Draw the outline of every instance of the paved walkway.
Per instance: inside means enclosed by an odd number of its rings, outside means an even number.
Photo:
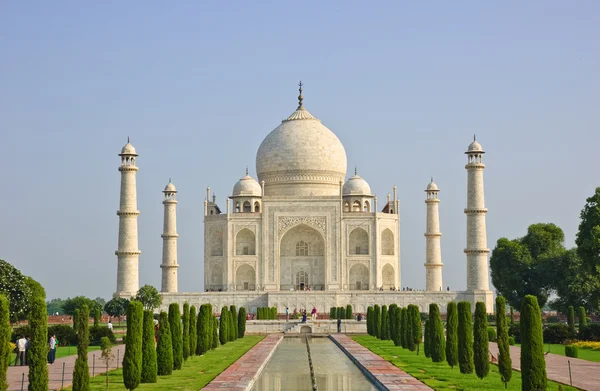
[[[600,367],[600,362],[593,362],[580,359],[567,357],[550,353],[545,356],[547,375],[548,379],[556,381],[565,384],[570,384],[569,371],[569,360],[570,362],[573,385],[581,389],[591,391],[600,389],[599,381]],[[510,352],[512,363],[514,369],[520,370],[520,347],[516,346],[510,346]],[[489,347],[490,352],[497,358],[498,356],[498,349],[497,344],[490,342]]]
[[[283,334],[270,334],[261,341],[234,363],[210,382],[203,390],[236,391],[243,391],[250,390],[254,384],[260,373],[266,365],[272,354],[283,338]]]
[[[49,390],[53,391],[60,390],[63,383],[62,378],[64,362],[64,387],[69,387],[72,383],[72,378],[76,354],[62,358],[56,359],[53,365],[47,365],[49,376]],[[23,390],[27,390],[28,386],[28,378],[29,368],[26,366],[8,366],[7,378],[9,386],[8,391],[21,391],[22,374],[24,373],[24,383]],[[101,374],[106,372],[106,364],[100,359],[101,351],[88,352],[88,362],[91,377],[93,371],[95,375]],[[109,370],[116,368],[117,360],[117,351],[119,355],[119,361],[122,361],[123,356],[125,349],[125,345],[119,345],[112,348],[113,359],[109,363]],[[92,366],[95,357],[95,371]]]
[[[381,357],[373,353],[344,334],[333,334],[329,336],[363,372],[367,378],[385,390],[432,390],[432,389],[400,369]]]

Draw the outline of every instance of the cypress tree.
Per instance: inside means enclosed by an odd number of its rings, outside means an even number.
[[[210,331],[211,324],[208,322],[212,322],[212,306],[209,304],[202,304],[199,310],[197,324],[197,342],[196,355],[202,355],[209,350],[210,350],[212,343],[210,342],[209,335],[212,337]]]
[[[420,344],[422,340],[422,328],[419,308],[415,305],[410,305],[409,308],[411,316],[409,317],[411,324],[410,328],[411,330],[411,334],[415,347],[416,345],[417,355],[419,354],[419,350]]]
[[[395,341],[396,331],[395,312],[397,309],[397,305],[395,304],[391,304],[388,309],[389,334],[389,336],[390,340]]]
[[[211,349],[215,349],[218,347],[219,343],[219,337],[218,332],[219,326],[217,318],[213,314],[212,321],[212,326],[211,328],[212,332],[211,345]]]
[[[142,354],[141,383],[157,383],[157,355],[155,346],[153,314],[151,310],[145,310],[143,316],[143,329]]]
[[[183,306],[182,324],[183,328],[183,335],[182,339],[183,343],[183,358],[185,362],[190,355],[189,344],[190,346],[189,339],[190,334],[189,331],[190,320],[189,315],[189,305],[186,301]]]
[[[345,319],[345,311],[344,307],[338,307],[337,310],[337,318],[340,319]]]
[[[507,388],[507,383],[511,380],[512,374],[512,361],[510,355],[510,350],[508,338],[508,327],[506,317],[506,305],[505,298],[499,295],[496,299],[496,314],[497,336],[497,342],[499,351],[498,364],[501,379],[505,384],[505,388]]]
[[[278,319],[278,315],[277,308],[275,307],[271,307],[271,320],[276,320]],[[231,311],[229,315],[231,318]]]
[[[574,308],[573,306],[569,306],[568,309],[568,319],[567,319],[569,331],[572,337],[573,336],[575,335],[575,319]]]
[[[374,328],[374,336],[378,338],[379,340],[381,337],[381,311],[379,305],[376,304],[374,307],[374,320],[373,324]]]
[[[350,303],[346,307],[346,319],[353,319],[353,309]]]
[[[536,296],[530,295],[526,295],[523,300],[520,315],[521,365],[522,391],[545,391],[547,386],[546,370],[543,345],[543,335],[541,319],[541,315]]]
[[[367,309],[367,331],[368,335],[373,336],[373,326],[372,328],[373,322],[373,307],[371,306],[370,305]]]
[[[216,315],[214,315],[211,310],[209,317],[208,325],[206,329],[207,337],[207,342],[206,340],[207,346],[207,351],[216,348],[216,346],[213,346],[214,323],[214,319],[216,319]]]
[[[239,338],[243,338],[245,334],[246,322],[246,316],[247,316],[245,307],[240,307],[238,315],[238,325],[237,323],[238,331],[238,336]]]
[[[158,375],[164,376],[165,375],[171,375],[173,370],[173,357],[172,340],[168,315],[166,312],[162,311],[159,317],[159,331],[157,347],[157,357]]]
[[[438,305],[436,304],[430,304],[429,313],[429,329],[430,345],[431,357],[433,362],[442,362],[446,360],[446,342],[444,336],[444,330]]]
[[[237,310],[235,306],[236,305],[231,305],[229,309],[230,312],[231,324],[229,328],[230,334],[230,341],[235,341],[238,337],[237,332],[238,334],[237,327]]]
[[[474,363],[476,375],[481,379],[487,376],[489,372],[489,348],[487,315],[485,303],[477,301],[475,310],[474,333]]]
[[[169,306],[169,310],[168,315],[172,340],[173,356],[173,369],[178,370],[182,368],[183,362],[183,340],[181,320],[181,315],[178,303],[171,303]]]
[[[381,340],[389,340],[389,323],[387,306],[383,304],[381,311]]]
[[[446,359],[448,363],[452,368],[458,364],[458,321],[457,306],[455,302],[449,302],[447,309],[446,341]]]
[[[408,348],[409,346],[409,335],[410,329],[409,331],[408,313],[408,309],[406,308],[402,308],[400,313],[401,317],[401,344],[403,348]]]
[[[228,329],[230,323],[229,316],[229,312],[227,306],[224,306],[221,311],[220,321],[219,328],[219,340],[221,345],[225,345],[228,341],[229,330]]]
[[[337,312],[337,308],[335,307],[330,307],[330,315],[329,313],[330,319],[336,319]]]
[[[48,371],[47,364],[48,342],[47,324],[48,318],[46,304],[45,300],[43,296],[39,296],[32,299],[30,306],[30,310],[29,323],[31,331],[29,346],[27,353],[27,362],[29,366],[29,391],[48,391]],[[85,385],[89,388],[89,376],[87,372],[87,345],[89,341],[87,333],[84,333],[85,341],[81,343],[85,348],[86,358],[85,377],[88,381]],[[87,314],[85,331],[88,329],[87,322],[89,319],[89,313],[87,306],[83,306],[81,310]],[[83,388],[76,389],[74,382],[72,390],[82,390]],[[80,350],[78,346],[78,356]]]
[[[7,390],[8,386],[7,377],[7,371],[12,351],[9,344],[11,336],[12,329],[10,325],[10,317],[9,302],[6,296],[0,293],[0,390],[3,391]]]
[[[127,313],[127,326],[126,347],[123,359],[123,381],[126,388],[130,390],[137,388],[141,381],[142,365],[142,347],[143,325],[143,306],[141,302],[133,300],[129,303]],[[87,316],[80,311],[80,315],[84,320],[87,324]],[[86,355],[87,357],[87,348]]]
[[[400,307],[396,306],[394,310],[394,331],[395,329],[394,342],[395,346],[401,346],[402,334],[402,320],[401,316],[402,314],[402,310]]]
[[[189,313],[189,352],[190,356],[196,355],[197,338],[196,325],[197,321],[196,314],[196,310],[195,306],[191,306]]]
[[[578,308],[579,328],[579,333],[581,333],[583,329],[587,326],[587,321],[585,308],[583,306],[579,306]]]
[[[464,374],[468,374],[473,372],[473,332],[470,302],[466,301],[458,302],[458,357],[460,372]]]
[[[425,320],[424,327],[424,353],[425,357],[430,358],[431,356],[431,338],[432,336],[430,332],[430,327],[431,321],[429,318]]]

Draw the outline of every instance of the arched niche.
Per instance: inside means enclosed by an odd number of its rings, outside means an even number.
[[[242,264],[244,265],[239,266],[236,272],[236,291],[251,291],[256,289],[256,276],[255,269],[251,266],[247,264]]]
[[[395,275],[394,268],[389,264],[385,264],[383,268],[382,269],[382,282],[384,290],[387,290],[395,287]]]
[[[305,290],[309,288],[312,290],[321,290],[325,284],[325,242],[321,233],[315,229],[305,224],[299,224],[286,232],[281,239],[279,248],[280,274],[280,289],[285,291],[296,290]],[[302,276],[300,283],[297,277]],[[303,273],[297,274],[302,271]]]
[[[255,235],[250,229],[244,228],[237,233],[236,238],[236,255],[256,255],[256,240]]]
[[[248,213],[252,212],[252,207],[249,201],[245,201],[243,204],[243,211],[244,213]]]
[[[360,212],[361,210],[361,205],[360,201],[357,200],[353,202],[352,207],[352,212]]]
[[[381,247],[382,255],[394,255],[395,246],[394,245],[394,235],[390,229],[386,229],[382,232],[381,241]]]
[[[369,255],[369,236],[366,230],[362,228],[355,228],[350,232],[349,239],[349,255]]]
[[[255,213],[259,213],[260,211],[260,203],[257,201],[255,201],[254,204],[254,211]]]
[[[223,269],[221,265],[217,264],[216,264],[212,266],[210,273],[210,285],[211,289],[217,290],[219,289],[223,289]]]
[[[364,265],[360,264],[356,264],[350,268],[349,275],[349,290],[369,290],[369,272],[368,268]]]

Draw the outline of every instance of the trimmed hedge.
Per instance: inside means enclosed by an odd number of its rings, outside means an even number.
[[[330,319],[336,319],[337,317],[337,307],[330,307],[330,314],[329,312]]]
[[[381,309],[381,335],[380,339],[383,340],[388,340],[390,339],[389,334],[389,323],[387,306],[383,305]]]
[[[565,348],[565,356],[574,358],[578,358],[578,350],[577,346],[571,345],[566,345]]]
[[[349,304],[348,304],[345,311],[346,319],[353,319],[353,309],[351,305]]]
[[[452,368],[458,364],[458,321],[457,304],[454,302],[450,302],[447,307],[446,339],[446,360]]]
[[[212,339],[211,326],[209,322],[212,322],[212,306],[209,304],[202,304],[199,310],[197,321],[196,329],[197,335],[197,340],[196,355],[202,355],[206,352],[211,349],[212,344],[211,339]]]
[[[156,383],[158,371],[157,362],[157,355],[155,347],[154,328],[154,320],[152,311],[146,309],[143,316],[143,328],[142,351],[142,358],[141,383]]]
[[[47,324],[48,318],[46,304],[44,297],[40,296],[34,298],[30,303],[29,322],[32,331],[30,337],[29,348],[27,352],[27,362],[29,366],[29,391],[48,391],[48,380],[49,382],[47,363],[48,343]],[[84,337],[82,346],[85,346],[85,368],[87,371],[87,343],[88,339]],[[79,329],[84,336],[87,337],[88,326],[86,321],[85,329]],[[80,361],[81,353],[78,347],[78,358],[76,362]],[[85,311],[84,314],[88,314],[86,305],[80,310]],[[86,372],[82,379],[89,379],[89,374]],[[73,389],[75,390],[75,379],[74,377]]]
[[[421,315],[418,306],[414,305],[409,305],[408,308],[410,328],[409,326],[413,349],[411,351],[416,348],[418,356],[419,350],[420,344],[422,340],[422,334]]]
[[[219,326],[217,318],[213,314],[212,321],[212,328],[211,326],[212,333],[212,338],[211,349],[216,349],[219,345],[219,337],[218,332]]]
[[[585,308],[583,306],[579,306],[578,308],[579,328],[580,331],[587,326],[587,320]]]
[[[473,356],[473,330],[471,314],[471,307],[470,302],[466,301],[458,302],[458,357],[460,372],[464,374],[472,373],[474,369]]]
[[[229,316],[229,311],[226,305],[221,310],[220,318],[219,331],[219,340],[221,345],[225,345],[228,341],[230,321]]]
[[[245,334],[246,326],[246,318],[247,316],[245,307],[240,307],[238,315],[238,325],[237,323],[238,331],[238,336],[239,338],[243,338]]]
[[[191,354],[189,349],[190,345],[189,340],[190,335],[189,330],[190,321],[189,314],[189,305],[186,301],[183,306],[182,323],[183,331],[183,335],[182,339],[183,343],[183,358],[185,362]]]
[[[142,367],[142,342],[144,314],[143,306],[141,302],[133,300],[129,303],[127,313],[127,326],[126,347],[123,359],[123,383],[128,390],[132,390],[138,387],[141,381]],[[87,324],[87,318],[84,314],[80,312],[80,316],[84,317],[83,323]],[[81,390],[89,390],[89,383],[85,388],[81,388]],[[85,354],[87,360],[87,347]]]
[[[488,331],[488,327],[485,302],[477,302],[475,310],[474,333],[474,342],[473,346],[474,350],[474,364],[476,374],[481,380],[489,374],[489,350]]]
[[[374,317],[373,311],[373,307],[371,306],[370,305],[367,309],[367,333],[372,336],[374,335],[373,330],[373,315]],[[333,310],[336,307],[332,307]]]
[[[510,338],[508,335],[508,328],[506,316],[506,302],[504,297],[498,296],[496,300],[497,340],[499,352],[498,362],[499,372],[502,380],[505,384],[505,388],[507,387],[507,383],[512,379],[512,361],[510,355]],[[513,345],[514,343],[514,337],[513,339]]]
[[[572,336],[574,336],[576,332],[575,327],[575,314],[573,305],[568,307],[567,320],[568,328],[571,335]]]
[[[431,338],[430,325],[431,323],[429,319],[426,319],[424,325],[424,353],[425,357],[430,358],[431,356]]]
[[[196,310],[195,306],[191,306],[189,313],[189,345],[190,343],[189,350],[190,356],[195,355],[196,353],[197,342],[198,338],[197,333],[197,326],[196,328],[197,323]]]
[[[532,391],[545,390],[547,385],[546,367],[544,354],[541,315],[536,296],[530,295],[526,295],[522,303],[520,324],[521,328],[521,367],[522,391]]]
[[[168,315],[170,324],[170,328],[172,340],[173,356],[173,362],[174,370],[178,370],[182,368],[183,364],[183,337],[181,319],[181,315],[178,303],[171,303],[169,306],[169,310]]]
[[[446,343],[444,335],[444,330],[438,305],[436,304],[430,304],[429,311],[429,323],[430,353],[433,362],[442,362],[446,360]]]
[[[580,339],[588,341],[600,341],[600,323],[589,323],[584,329],[580,331]]]
[[[514,346],[516,343],[515,338],[513,336],[509,336],[508,341],[508,342],[510,346]]]
[[[11,351],[9,343],[10,342],[11,334],[9,302],[6,296],[0,293],[0,390],[4,391],[8,389],[7,375],[7,371],[9,363]]]
[[[401,313],[400,311],[401,319],[401,344],[403,348],[408,348],[409,344],[409,331],[408,313],[408,309],[406,308],[401,308]]]
[[[381,337],[381,310],[379,306],[380,305],[375,304],[374,307],[374,316],[373,314],[374,319],[373,323],[374,329],[374,336],[380,339]]]
[[[497,342],[497,334],[496,329],[492,326],[488,326],[487,332],[488,334],[488,340],[491,342]]]
[[[172,374],[173,368],[173,357],[172,340],[167,312],[162,311],[159,316],[159,331],[157,347],[157,357],[158,375],[164,376]]]
[[[546,326],[543,331],[544,342],[547,343],[562,344],[572,336],[569,326],[561,323],[557,323]]]

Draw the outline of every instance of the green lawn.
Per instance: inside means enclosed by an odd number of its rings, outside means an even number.
[[[72,355],[76,355],[77,353],[77,346],[61,346],[57,348],[56,357],[57,359]],[[100,349],[100,347],[98,346],[89,346],[88,348],[88,352],[96,351]],[[12,353],[12,361],[10,361],[10,365],[13,365],[17,356],[15,352],[13,355]]]
[[[578,351],[578,358],[581,359],[594,362],[600,362],[600,350],[585,349],[579,348]],[[549,353],[565,356],[565,346],[560,344],[544,344],[544,352],[551,352]],[[520,344],[515,344],[515,346],[520,346]]]
[[[439,391],[496,390],[500,391],[505,390],[504,385],[501,381],[497,366],[491,364],[489,376],[480,380],[474,373],[469,375],[461,374],[457,366],[453,370],[446,362],[440,363],[433,363],[430,359],[425,357],[421,349],[419,356],[414,352],[394,346],[393,341],[382,341],[370,336],[353,336],[354,340],[432,388]],[[521,390],[520,372],[513,370],[513,375],[507,390]],[[558,384],[548,381],[548,390],[558,390]],[[564,390],[578,390],[572,387],[563,386]]]
[[[202,356],[195,356],[188,359],[181,370],[174,371],[172,375],[168,376],[158,376],[158,383],[150,384],[141,384],[136,390],[172,390],[195,391],[201,389],[238,359],[260,341],[265,336],[254,336],[248,335],[243,338],[226,344],[208,352]],[[122,373],[122,369],[109,371],[109,390],[114,391],[127,391],[123,384]],[[90,390],[106,390],[106,375],[98,375],[90,380]],[[71,390],[70,387],[65,390]]]

